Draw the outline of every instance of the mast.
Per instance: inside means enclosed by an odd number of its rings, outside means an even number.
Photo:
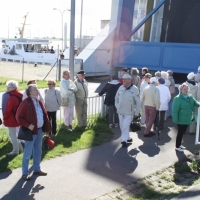
[[[28,15],[28,12],[24,17],[24,22],[22,26],[22,28],[23,29],[19,30],[20,36],[20,38],[23,38],[25,26],[26,24],[26,19]]]

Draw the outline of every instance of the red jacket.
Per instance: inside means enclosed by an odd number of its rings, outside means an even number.
[[[5,111],[3,119],[4,119],[4,125],[8,127],[18,127],[19,125],[19,124],[16,119],[15,116],[19,105],[22,99],[22,95],[23,96],[21,92],[17,90],[14,90],[7,93],[10,95],[10,96],[7,101],[6,104]],[[19,100],[18,98],[19,96]]]
[[[38,133],[37,128],[37,117],[34,104],[31,98],[32,97],[27,97],[29,98],[24,99],[20,105],[17,111],[16,115],[16,119],[21,126],[28,128],[31,123],[34,125],[33,134],[37,134]],[[51,128],[47,113],[46,109],[44,107],[43,103],[39,100],[38,100],[43,111],[43,113],[44,123],[42,128],[43,132],[51,132]],[[31,114],[32,112],[32,122],[31,119]],[[30,112],[31,110],[31,113]]]

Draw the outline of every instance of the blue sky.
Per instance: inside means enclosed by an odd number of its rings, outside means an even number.
[[[25,37],[38,37],[52,36],[61,37],[61,15],[59,11],[52,9],[55,8],[62,10],[70,9],[71,0],[48,0],[50,1],[42,0],[19,0],[15,1],[4,1],[1,7],[0,16],[0,23],[1,27],[0,32],[0,37],[8,37],[14,37],[18,32],[17,27],[22,27],[23,17],[28,11],[27,25],[25,31]],[[110,20],[111,6],[112,0],[83,0],[83,12],[82,35],[95,35],[100,32],[100,20]],[[76,0],[76,10],[75,23],[76,25],[75,36],[79,35],[80,31],[80,26],[81,0]],[[70,18],[70,12],[66,11],[63,16],[63,21],[67,23],[69,28]]]

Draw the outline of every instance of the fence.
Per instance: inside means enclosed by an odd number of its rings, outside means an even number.
[[[22,81],[35,79],[38,80],[43,80],[47,77],[49,79],[59,80],[60,77],[59,77],[63,70],[69,69],[69,62],[67,59],[61,61],[60,69],[59,66],[59,62],[57,65],[57,59],[55,62],[51,67],[51,65],[47,65],[39,64],[35,65],[34,63],[29,63],[21,62],[23,63],[18,62],[2,61],[1,60],[0,65],[1,77],[5,77],[10,78],[17,79]],[[81,69],[83,68],[82,59],[75,59],[74,67],[74,71],[75,73]]]
[[[105,95],[101,96],[94,96],[88,97],[87,102],[88,103],[87,110],[87,114],[88,118],[87,119],[88,123],[97,119],[98,117],[103,118],[105,117],[106,113],[106,106],[104,105],[104,101]],[[57,116],[59,124],[59,128],[60,128],[63,122],[62,113],[63,113],[63,109],[64,108],[60,107],[60,111],[58,113],[57,111]],[[1,134],[0,136],[1,140],[5,138],[4,137],[8,138],[8,134],[6,134],[7,131],[3,124],[1,126],[1,131],[0,129]],[[77,120],[76,113],[74,110],[74,123],[77,124]],[[1,111],[1,107],[0,109]]]

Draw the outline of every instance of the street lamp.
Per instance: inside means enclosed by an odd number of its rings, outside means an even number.
[[[62,21],[61,20],[62,25],[61,26],[62,30],[61,28],[62,34],[62,52],[63,50],[63,16],[64,12],[68,10],[69,11],[71,10],[67,9],[63,11],[60,10],[56,8],[53,8],[53,10],[58,10],[60,12]]]
[[[96,31],[96,35],[98,35],[98,32],[96,28],[90,28],[91,31],[92,29]]]

